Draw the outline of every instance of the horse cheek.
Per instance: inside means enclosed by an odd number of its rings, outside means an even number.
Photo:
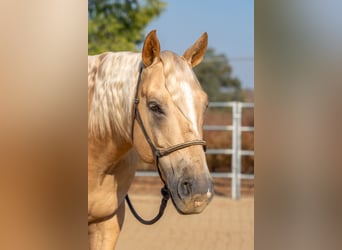
[[[135,133],[134,140],[134,147],[137,152],[140,159],[146,163],[151,164],[154,162],[154,159],[152,151],[150,146],[146,140],[139,126],[138,127],[136,123],[134,129]]]

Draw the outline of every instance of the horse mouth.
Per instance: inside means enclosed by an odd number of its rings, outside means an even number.
[[[197,214],[201,213],[207,206],[210,203],[211,199],[209,200],[200,199],[195,199],[191,201],[187,202],[185,202],[181,200],[174,199],[172,195],[171,194],[171,199],[173,204],[177,211],[179,213],[184,215]]]

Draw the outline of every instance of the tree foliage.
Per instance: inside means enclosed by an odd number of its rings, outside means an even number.
[[[160,0],[88,0],[88,54],[94,54],[106,51],[121,51],[126,50],[133,51],[137,49],[136,46],[143,41],[144,35],[145,34],[144,29],[150,21],[159,16],[166,6],[166,4]]]
[[[194,69],[197,77],[202,85],[203,88],[208,95],[210,101],[243,101],[243,95],[240,80],[237,78],[232,77],[232,68],[229,63],[228,58],[223,54],[216,54],[214,49],[209,48],[206,53],[205,57],[201,63]]]

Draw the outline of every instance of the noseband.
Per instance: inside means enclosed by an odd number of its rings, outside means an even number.
[[[160,177],[164,184],[164,186],[161,191],[163,198],[160,207],[159,212],[156,217],[149,221],[144,220],[137,214],[132,205],[128,195],[126,195],[126,200],[130,209],[132,213],[140,222],[144,224],[149,225],[153,224],[160,219],[163,213],[166,206],[167,202],[170,197],[170,193],[167,187],[167,185],[161,174],[159,163],[159,158],[166,156],[176,151],[192,146],[199,145],[203,146],[204,151],[206,151],[206,142],[203,140],[194,140],[174,145],[170,147],[166,148],[160,148],[156,147],[147,132],[143,123],[138,107],[140,101],[139,96],[139,89],[143,67],[141,67],[139,73],[136,89],[134,101],[133,112],[132,126],[131,130],[132,140],[132,144],[134,141],[134,123],[136,119],[143,133],[145,138],[149,145],[152,151],[154,157],[154,161],[158,171]]]

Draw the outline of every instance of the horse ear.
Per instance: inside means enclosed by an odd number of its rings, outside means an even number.
[[[199,64],[202,60],[206,51],[208,43],[208,36],[207,32],[204,32],[198,40],[189,48],[184,52],[183,57],[186,61],[187,61],[194,67]]]
[[[156,58],[158,58],[160,53],[160,44],[156,34],[156,30],[152,30],[147,36],[145,39],[142,51],[142,58],[143,64],[147,67],[151,65],[155,59]]]

